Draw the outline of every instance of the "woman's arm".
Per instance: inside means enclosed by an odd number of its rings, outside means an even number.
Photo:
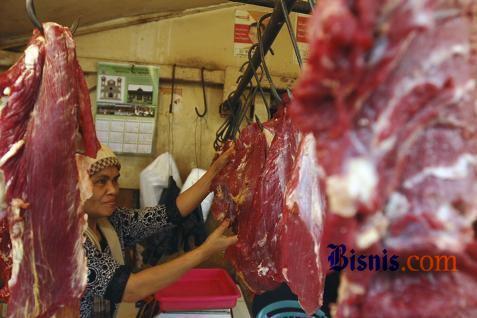
[[[204,261],[217,252],[225,250],[227,247],[237,242],[237,236],[226,237],[224,234],[230,223],[228,221],[224,221],[208,238],[201,246],[169,262],[149,268],[138,273],[131,274],[127,282],[122,301],[127,302],[136,302],[154,293],[179,279],[186,272]]]
[[[180,214],[184,217],[190,214],[204,199],[210,192],[210,187],[213,179],[222,169],[229,161],[235,153],[234,146],[232,146],[215,160],[205,174],[193,185],[188,189],[179,195],[176,200],[176,204]]]

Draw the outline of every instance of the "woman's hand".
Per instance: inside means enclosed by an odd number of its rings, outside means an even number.
[[[225,219],[219,226],[216,230],[209,235],[207,239],[200,247],[206,255],[207,258],[219,252],[225,251],[230,245],[237,243],[238,239],[237,235],[229,236],[224,235],[224,234],[230,225],[230,221]]]
[[[135,302],[149,295],[153,294],[158,290],[163,288],[178,280],[182,275],[191,269],[199,265],[211,256],[218,252],[225,250],[229,245],[237,243],[237,236],[231,236],[227,237],[224,234],[231,222],[225,220],[215,231],[211,233],[207,239],[202,245],[195,249],[186,253],[175,259],[165,263],[151,267],[137,273],[133,273],[129,278],[126,285],[123,296],[122,301],[127,302]]]
[[[228,149],[219,156],[211,165],[209,169],[213,174],[213,175],[217,175],[226,165],[231,159],[235,154],[235,144],[232,144],[229,149]]]

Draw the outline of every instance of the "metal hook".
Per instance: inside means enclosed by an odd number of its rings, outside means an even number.
[[[175,76],[176,64],[173,64],[172,70],[171,89],[171,100],[169,108],[169,113],[172,113],[173,104],[174,100],[174,92],[175,80]]]
[[[258,48],[259,44],[255,43],[257,44],[252,45],[248,53],[248,58],[253,71],[253,75],[255,79],[257,87],[263,100],[265,107],[267,111],[268,119],[272,118],[271,117],[270,106],[269,108],[268,102],[266,99],[265,94],[261,86],[261,82],[263,77],[263,70],[262,65],[258,65],[261,71],[261,74],[260,79],[257,74],[257,69],[253,63],[252,60],[252,52],[256,49]]]
[[[73,23],[70,27],[70,31],[73,36],[76,32],[79,26],[80,22],[80,17],[78,17]]]
[[[44,32],[43,27],[41,23],[38,19],[36,13],[33,0],[26,0],[26,8],[27,14],[30,20],[35,27],[43,34],[44,34]]]
[[[241,122],[245,118],[248,124],[249,124],[254,121],[253,120],[255,112],[255,100],[257,93],[260,90],[256,87],[250,90],[250,92],[247,97],[245,102],[245,106],[242,113],[241,118]],[[247,113],[250,113],[250,117],[248,117]]]
[[[287,87],[286,90],[288,97],[290,101],[293,99],[293,95],[291,90]]]
[[[267,78],[269,82],[271,91],[274,98],[280,102],[282,102],[282,100],[273,82],[273,80],[267,65],[265,58],[263,47],[261,29],[263,22],[269,16],[271,16],[271,14],[264,14],[259,20],[259,26],[257,30],[258,39],[259,43],[259,47],[262,61],[263,69]]]
[[[296,38],[294,34],[294,31],[289,18],[289,13],[287,9],[283,0],[279,0],[281,5],[282,10],[285,20],[289,34],[297,59],[298,63],[301,69],[303,66],[303,64],[300,52],[298,46]]]
[[[242,79],[243,75],[242,75],[238,76],[238,77],[236,81],[236,84],[238,84],[241,79]]]
[[[205,86],[204,73],[205,69],[203,66],[201,69],[201,81],[203,93],[204,103],[204,110],[202,114],[198,111],[197,107],[195,107],[195,111],[198,117],[203,118],[207,113],[207,109],[208,109],[207,105],[206,94]]]
[[[259,127],[262,132],[263,132],[264,128],[263,124],[262,123],[257,115],[255,115],[255,120]]]
[[[240,68],[239,71],[243,73],[245,66],[247,66],[249,63],[249,61],[247,61],[243,63]]]
[[[42,25],[37,16],[36,11],[33,0],[26,0],[26,8],[27,14],[30,20],[34,26],[35,27],[42,33],[40,34],[44,34],[44,30]],[[78,27],[80,22],[80,18],[77,18],[73,23],[70,28],[70,31],[72,35],[74,35]]]

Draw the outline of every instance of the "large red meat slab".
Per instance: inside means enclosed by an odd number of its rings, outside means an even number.
[[[476,297],[469,291],[477,287],[474,222],[477,218],[477,161],[476,108],[475,1],[429,0],[322,0],[319,4],[310,24],[309,36],[311,49],[308,63],[294,90],[295,99],[289,110],[294,123],[302,132],[315,134],[320,178],[327,205],[323,239],[321,243],[322,255],[326,255],[327,244],[345,244],[359,254],[395,254],[404,262],[409,255],[455,255],[459,272],[410,274],[402,272],[345,272],[335,317],[474,317],[477,311]],[[399,297],[411,290],[420,290],[411,297]]]
[[[99,145],[95,134],[88,91],[84,77],[76,58],[74,41],[69,29],[53,23],[45,23],[43,36],[36,30],[24,54],[18,62],[4,73],[0,74],[0,93],[7,101],[0,114],[0,166],[5,176],[7,209],[0,222],[1,252],[0,267],[3,286],[1,296],[8,299],[8,317],[49,317],[54,315],[68,317],[79,316],[79,300],[86,284],[87,272],[82,233],[86,221],[81,210],[81,202],[78,183],[79,176],[75,156],[79,150],[90,156],[95,156]]]

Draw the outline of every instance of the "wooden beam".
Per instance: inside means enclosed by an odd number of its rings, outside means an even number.
[[[182,66],[177,65],[175,75],[177,81],[192,82],[201,82],[200,68],[196,67]],[[132,61],[115,61],[109,60],[79,57],[78,59],[81,67],[85,73],[97,73],[97,62],[126,63],[138,65],[145,64],[151,65],[147,63],[139,63]],[[204,79],[207,84],[220,85],[224,84],[225,73],[224,70],[206,70],[204,73]],[[160,78],[163,80],[172,80],[172,65],[151,64],[160,67]]]
[[[176,80],[186,82],[194,82],[198,83],[201,81],[200,72],[200,68],[196,67],[182,66],[176,66]],[[103,62],[141,64],[133,61],[119,61],[80,57],[78,59],[81,67],[87,75],[95,75],[97,71],[97,62]],[[226,71],[222,70],[206,70],[204,77],[206,83],[214,85],[224,85],[226,76],[225,77]],[[21,57],[21,53],[12,52],[0,50],[0,66],[5,67],[9,67],[12,65]],[[292,87],[295,80],[295,78],[291,76],[272,75],[273,80],[277,88],[283,89]],[[224,89],[224,100],[229,92],[236,88],[235,80],[240,73],[237,67],[227,67],[227,71],[230,83]],[[172,65],[163,65],[157,64],[160,68],[160,75],[161,79],[170,80],[172,79]],[[266,88],[269,88],[269,83],[264,79],[261,85]],[[253,79],[251,83],[255,83]]]
[[[176,80],[188,82],[201,82],[200,68],[183,66],[176,66]],[[101,62],[126,63],[139,65],[148,63],[139,63],[132,61],[117,61],[89,58],[78,57],[79,63],[83,71],[87,74],[97,72],[97,63]],[[225,72],[222,70],[206,70],[204,73],[204,79],[207,84],[218,85],[224,85]],[[3,50],[0,50],[0,67],[9,67],[15,63],[21,56],[21,53],[12,52]],[[171,80],[172,76],[172,65],[156,65],[160,67],[160,75],[161,79]]]

